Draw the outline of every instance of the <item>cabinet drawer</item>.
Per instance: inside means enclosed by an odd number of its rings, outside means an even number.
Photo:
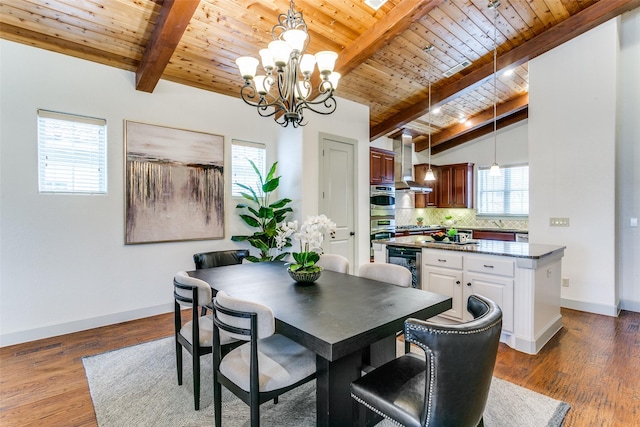
[[[451,253],[446,252],[442,251],[435,252],[433,251],[427,250],[423,252],[423,260],[424,264],[432,266],[455,269],[462,269],[462,261],[463,257],[461,254]]]
[[[514,277],[515,268],[513,260],[491,258],[485,257],[466,257],[465,262],[465,267],[467,271],[477,272],[508,277]]]

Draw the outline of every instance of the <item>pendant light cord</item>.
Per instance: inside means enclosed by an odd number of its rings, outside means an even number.
[[[496,82],[497,78],[497,18],[498,12],[497,5],[495,9],[494,22],[494,84],[494,103],[493,107],[494,111],[494,163],[497,163],[497,106],[496,108],[497,98]]]

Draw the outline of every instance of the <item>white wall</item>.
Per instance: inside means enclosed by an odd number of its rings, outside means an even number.
[[[488,167],[494,162],[494,134],[490,133],[473,141],[431,156],[431,162],[437,165],[469,162],[474,163],[476,168],[481,167]],[[510,165],[528,162],[528,120],[524,120],[497,131],[496,156],[497,162],[501,165]],[[416,154],[415,163],[428,163],[428,149]]]
[[[617,260],[620,308],[640,312],[640,227],[630,227],[630,218],[640,218],[640,125],[639,121],[640,113],[640,9],[636,9],[622,16],[620,36],[620,67],[617,109],[618,113],[617,158],[616,192],[617,226]]]
[[[615,196],[616,100],[618,47],[617,40],[618,20],[614,19],[540,56],[529,62],[529,128],[530,208],[529,226],[531,242],[566,245],[562,277],[570,279],[570,286],[562,288],[563,305],[613,315],[617,314],[618,306],[615,293]],[[571,227],[550,227],[549,217],[569,217]]]
[[[233,248],[237,245],[229,240],[230,235],[252,233],[238,219],[235,210],[236,201],[230,197],[230,168],[226,166],[225,239],[136,245],[124,245],[123,161],[124,157],[123,120],[129,120],[218,134],[225,136],[225,166],[230,165],[230,139],[264,142],[268,145],[268,162],[291,158],[279,146],[299,147],[302,142],[316,145],[319,131],[358,139],[361,144],[359,164],[368,163],[368,109],[353,103],[341,102],[332,120],[311,114],[309,118],[314,127],[303,130],[283,129],[270,119],[262,118],[241,100],[160,80],[153,94],[136,91],[133,73],[2,40],[0,44],[2,59],[0,73],[0,345],[6,345],[142,317],[172,310],[171,280],[177,270],[193,269],[192,253],[201,251]],[[39,108],[105,118],[108,124],[108,196],[39,195],[37,180],[36,112]],[[281,196],[291,197],[303,210],[317,208],[318,188],[314,180],[295,196],[283,192],[297,187],[299,170],[284,162],[279,169],[282,180]],[[304,157],[304,162],[317,162],[317,155]],[[367,197],[358,199],[366,211]],[[368,253],[368,239],[360,252]]]

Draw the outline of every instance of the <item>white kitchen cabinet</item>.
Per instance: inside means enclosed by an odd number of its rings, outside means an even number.
[[[463,320],[463,314],[466,308],[463,305],[463,279],[462,271],[444,268],[425,266],[422,273],[423,289],[442,295],[448,296],[452,298],[452,308],[440,315],[457,320]]]
[[[420,248],[422,252],[421,271],[421,289],[452,297],[452,309],[444,313],[438,321],[461,322],[471,320],[471,315],[466,311],[468,298],[472,293],[482,295],[496,302],[503,310],[503,326],[500,340],[512,348],[530,354],[536,354],[562,327],[562,318],[560,310],[561,270],[565,246],[489,240],[480,240],[470,244],[446,244],[414,236],[406,236],[384,241],[386,245],[404,248]],[[383,251],[379,250],[376,262],[385,262]]]
[[[448,296],[452,298],[452,308],[440,315],[455,320],[462,321],[466,307],[463,300],[463,274],[462,270],[463,258],[460,254],[444,251],[431,251],[423,250],[422,285],[421,289]]]
[[[502,332],[513,332],[513,311],[514,301],[513,296],[514,282],[513,278],[508,278],[491,275],[466,272],[464,274],[464,284],[463,299],[466,301],[470,295],[474,294],[485,297],[495,302],[501,309],[503,313],[503,319]],[[465,322],[473,320],[472,316],[465,308],[463,319]]]
[[[506,258],[502,256],[493,256],[473,254],[464,254],[464,285],[463,299],[467,300],[470,295],[475,294],[485,297],[495,302],[502,309],[503,315],[503,332],[513,332],[514,283],[515,269],[515,261],[511,258]],[[468,321],[472,320],[472,315],[465,310],[463,320]]]

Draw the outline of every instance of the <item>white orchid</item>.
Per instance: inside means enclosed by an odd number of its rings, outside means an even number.
[[[309,270],[318,268],[315,264],[319,260],[319,256],[323,251],[321,246],[324,238],[324,234],[327,233],[334,235],[336,231],[336,224],[329,219],[325,214],[314,216],[309,215],[298,231],[298,222],[294,221],[284,224],[279,228],[275,238],[278,248],[281,249],[292,235],[294,239],[298,240],[300,245],[300,253],[291,253],[297,263],[291,265],[290,268],[295,271],[300,269]]]

